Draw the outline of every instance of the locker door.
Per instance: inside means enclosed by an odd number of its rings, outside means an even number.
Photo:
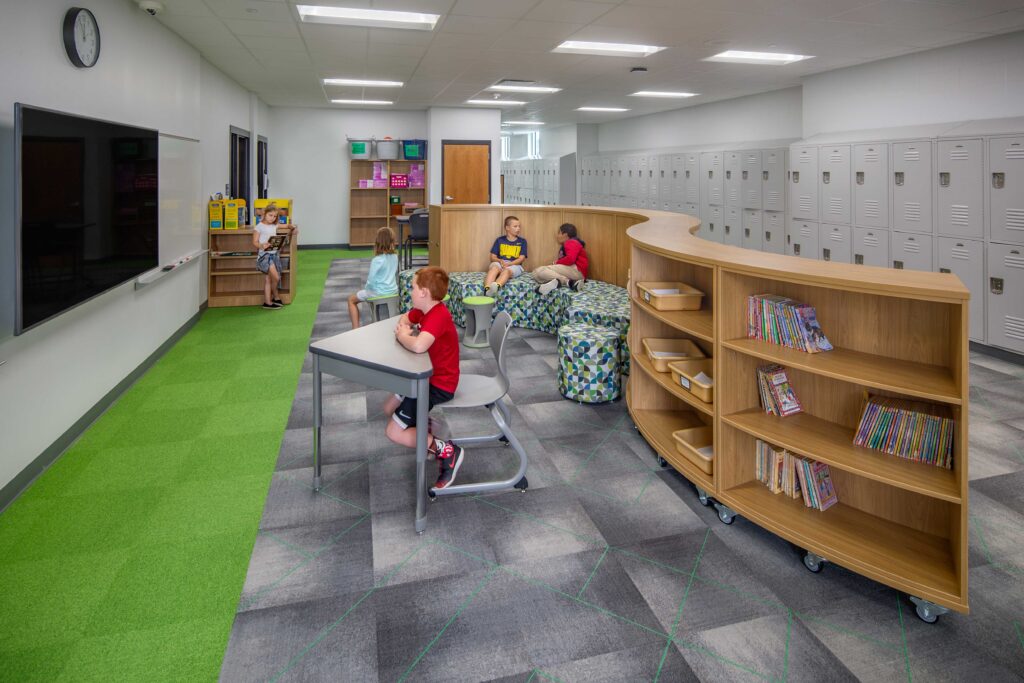
[[[762,207],[766,211],[774,211],[783,212],[786,208],[786,168],[788,157],[788,150],[780,149],[778,150],[764,150],[761,154]]]
[[[635,157],[634,164],[634,168],[636,172],[634,187],[632,196],[638,200],[638,206],[640,201],[646,201],[647,195],[647,174],[648,160],[646,156]]]
[[[647,181],[647,198],[651,208],[655,209],[659,208],[660,189],[661,178],[660,180],[660,157],[656,156],[652,156],[648,158]]]
[[[851,235],[851,228],[848,226],[821,224],[819,230],[820,258],[827,261],[850,263],[852,250]]]
[[[700,155],[696,153],[691,153],[684,156],[684,201],[689,204],[695,205],[699,205],[701,201],[700,162]]]
[[[600,182],[596,191],[600,194],[606,195],[610,193],[609,185],[610,179],[611,159],[602,157],[600,166],[601,172]]]
[[[743,206],[742,188],[743,188],[741,175],[742,169],[742,152],[724,152],[724,185],[725,205],[740,208]]]
[[[737,206],[727,206],[724,210],[723,233],[723,243],[738,246],[742,245],[742,210]]]
[[[762,250],[766,252],[781,254],[785,253],[786,224],[784,212],[765,211],[762,218],[763,224],[763,235]]]
[[[752,209],[744,209],[742,212],[742,236],[741,245],[746,248],[757,250],[761,250],[763,245],[763,215],[760,210]]]
[[[1024,248],[1018,245],[989,244],[988,263],[989,276],[987,293],[988,317],[987,343],[1018,352],[1024,352],[1024,266]]]
[[[685,156],[681,155],[673,155],[671,164],[672,172],[672,181],[673,185],[672,190],[673,201],[678,205],[686,201],[685,164]]]
[[[930,142],[912,142],[910,143],[894,143],[892,147],[892,166],[893,172],[890,178],[890,186],[892,193],[893,213],[892,226],[894,230],[905,231],[932,232],[932,146]]]
[[[854,227],[853,232],[853,256],[852,263],[860,265],[865,265],[890,268],[889,251],[889,235],[888,231],[872,228]]]
[[[682,212],[688,215],[700,218],[700,212],[699,208],[696,204],[690,203],[682,203]]]
[[[786,237],[785,253],[789,255],[798,256],[810,259],[818,259],[819,227],[817,223],[792,219],[788,227]]]
[[[818,174],[818,152],[816,147],[792,147],[789,153],[789,189],[787,203],[793,218],[816,220],[818,216],[819,183]]]
[[[983,175],[982,140],[960,140],[956,141],[939,141],[938,146],[938,184],[936,189],[938,212],[937,218],[939,234],[953,236],[983,238],[982,202],[983,198]]]
[[[762,201],[762,186],[764,182],[762,178],[762,152],[758,150],[742,152],[741,163],[741,204],[744,209],[761,209]]]
[[[673,168],[673,157],[670,155],[663,155],[659,157],[659,201],[662,207],[672,206],[675,200]],[[672,210],[668,208],[664,210]]]
[[[938,240],[938,271],[955,273],[971,292],[971,300],[969,304],[969,338],[983,342],[985,330],[984,301],[985,297],[984,264],[984,244],[980,241],[964,240],[940,236]]]
[[[717,242],[723,242],[723,221],[724,217],[723,213],[724,209],[720,206],[704,205],[701,215],[702,224],[700,232],[700,236],[706,239]]]
[[[851,224],[851,148],[847,145],[836,145],[820,147],[819,161],[821,182],[821,203],[820,212],[821,220],[836,224]]]
[[[893,232],[891,238],[892,267],[898,269],[932,271],[932,239],[930,235]]]
[[[888,193],[888,145],[884,143],[854,146],[854,221],[857,225],[869,227],[887,227],[889,216]]]
[[[1024,137],[990,139],[990,209],[989,213],[990,227],[990,239],[1002,242],[1024,244]]]
[[[723,154],[719,152],[705,152],[700,154],[701,192],[701,201],[709,205],[722,206],[724,197],[723,168]]]

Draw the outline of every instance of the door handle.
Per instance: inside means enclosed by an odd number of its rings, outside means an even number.
[[[449,195],[445,195],[444,198],[445,201],[452,201],[455,199],[454,197]]]

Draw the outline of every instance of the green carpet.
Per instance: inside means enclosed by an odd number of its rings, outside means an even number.
[[[98,680],[217,680],[274,467],[330,263],[342,255],[336,250],[300,250],[296,302],[276,312],[253,307],[212,309],[23,494],[0,517],[0,679],[13,681]]]

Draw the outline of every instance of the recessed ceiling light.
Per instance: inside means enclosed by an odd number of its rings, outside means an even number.
[[[599,112],[625,112],[630,110],[625,108],[603,107],[579,107],[576,111]]]
[[[561,88],[541,86],[525,86],[503,85],[492,85],[486,90],[497,91],[524,92],[533,93],[553,93],[561,91]]]
[[[391,28],[398,28],[422,30],[433,30],[441,15],[423,13],[369,9],[334,7],[311,5],[297,5],[296,8],[303,22]]]
[[[729,50],[701,60],[701,61],[770,65],[785,65],[814,57],[807,55]]]
[[[696,96],[698,93],[661,91],[639,91],[631,94],[630,96],[642,97],[665,98],[687,98]]]
[[[506,121],[501,124],[503,126],[513,125],[532,126],[540,126],[545,125],[544,122],[532,121]]]
[[[552,52],[580,54],[593,54],[591,55],[646,57],[666,49],[665,47],[645,45],[579,41],[565,41],[552,50]]]
[[[380,87],[402,87],[404,82],[396,81],[374,80],[358,79],[336,78],[325,78],[322,82],[326,85],[349,86]]]
[[[345,99],[332,99],[331,102],[337,104],[346,104],[369,105],[389,105],[393,104],[393,101],[381,100],[367,100]]]
[[[466,101],[469,104],[493,106],[519,106],[528,104],[524,101],[495,99],[491,100],[479,99],[471,99]]]

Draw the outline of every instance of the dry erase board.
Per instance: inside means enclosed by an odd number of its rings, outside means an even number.
[[[159,140],[159,264],[164,265],[206,247],[203,232],[203,202],[201,184],[201,160],[200,145],[198,141],[161,134]]]

